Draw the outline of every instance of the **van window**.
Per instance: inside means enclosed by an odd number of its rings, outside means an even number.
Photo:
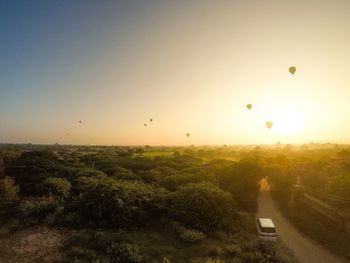
[[[267,233],[276,233],[275,228],[268,228],[264,227],[266,228],[262,228],[261,231]]]

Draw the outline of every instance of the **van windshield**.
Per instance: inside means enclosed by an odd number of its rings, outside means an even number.
[[[260,229],[262,230],[260,231],[267,233],[275,233],[275,231],[276,233],[275,228],[270,228],[264,227]]]

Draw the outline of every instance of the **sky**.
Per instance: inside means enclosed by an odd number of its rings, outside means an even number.
[[[257,144],[327,142],[350,143],[350,15],[350,2],[346,0],[297,0],[293,1],[275,0],[231,0],[135,1],[91,1],[87,0],[61,1],[6,1],[0,1],[0,142],[15,143],[134,145],[190,145]],[[288,71],[289,66],[295,66],[297,70],[293,76]],[[274,122],[271,130],[266,127],[266,121]],[[248,102],[253,105],[251,111],[246,108]]]

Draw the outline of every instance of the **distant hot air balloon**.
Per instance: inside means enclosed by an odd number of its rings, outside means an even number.
[[[290,67],[289,68],[289,72],[293,75],[294,75],[296,71],[296,67],[292,66]]]
[[[147,125],[145,122],[144,124],[145,128]]]
[[[79,123],[82,123],[81,119],[80,121],[79,119]]]
[[[266,123],[266,127],[269,129],[271,129],[273,125],[273,122],[271,121],[267,121]]]
[[[152,118],[149,119],[151,123],[153,120]]]
[[[252,104],[248,104],[245,106],[249,109],[247,110],[251,110],[252,106]]]
[[[190,135],[190,133],[186,133],[186,136],[189,137]]]

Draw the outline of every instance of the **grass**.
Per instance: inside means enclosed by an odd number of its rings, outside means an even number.
[[[346,258],[348,260],[350,260],[350,236],[345,233],[335,224],[316,212],[313,211],[301,204],[297,204],[294,209],[282,209],[283,214],[301,231],[311,238],[315,240],[330,251],[336,255]]]

